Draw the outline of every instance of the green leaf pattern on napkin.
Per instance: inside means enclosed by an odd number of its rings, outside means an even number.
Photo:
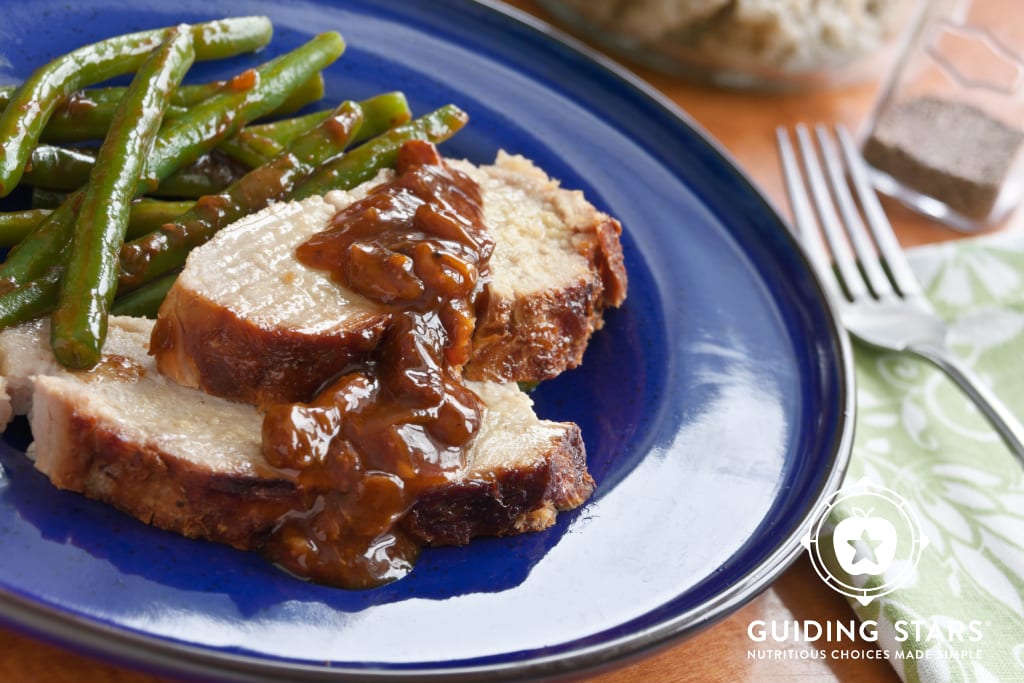
[[[879,623],[879,646],[892,653],[902,650],[907,659],[889,658],[904,681],[1024,681],[1024,470],[975,408],[953,383],[929,364],[906,354],[876,352],[855,344],[859,409],[857,432],[849,474],[851,480],[866,477],[901,494],[914,507],[929,542],[911,579],[895,591],[864,606],[851,602],[859,616]],[[1018,414],[1024,415],[1024,237],[1009,233],[918,248],[907,254],[935,308],[951,323],[950,342],[959,356],[970,364]],[[951,637],[898,637],[895,626],[900,621],[958,628],[974,620],[977,632]]]

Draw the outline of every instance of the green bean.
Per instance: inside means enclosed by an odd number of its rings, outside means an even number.
[[[171,287],[178,277],[179,271],[175,270],[157,278],[136,289],[118,297],[111,308],[111,313],[118,315],[127,315],[139,317],[156,318],[159,308]]]
[[[217,149],[229,157],[251,168],[255,168],[284,151],[285,146],[269,138],[247,132],[243,130],[239,134],[221,142]]]
[[[252,135],[273,141],[285,148],[293,139],[313,128],[330,115],[330,110],[323,110],[297,117],[283,119],[266,123],[248,126],[238,136]]]
[[[117,103],[113,102],[97,105],[78,98],[76,93],[65,104],[54,112],[40,137],[41,142],[56,143],[77,142],[102,139],[107,133]],[[167,119],[175,118],[187,112],[185,107],[171,105],[164,114]]]
[[[313,103],[322,99],[325,91],[323,73],[317,72],[290,92],[281,105],[268,114],[259,118],[286,116],[290,115]]]
[[[187,109],[218,93],[225,86],[226,81],[221,80],[198,84],[182,85],[172,94],[171,105]],[[108,93],[107,99],[115,105],[121,100],[124,94],[124,88],[110,87],[105,89]]]
[[[0,213],[0,246],[10,247],[16,244],[28,234],[44,218],[51,212],[47,209],[39,208]]]
[[[86,148],[67,148],[48,145],[39,145],[33,150],[24,170],[22,180],[25,184],[57,190],[75,190],[82,186],[87,180],[95,161],[95,150]]]
[[[133,239],[150,233],[166,223],[172,222],[192,207],[195,202],[189,201],[173,201],[148,198],[139,198],[132,203],[126,236]],[[60,204],[49,203],[45,206],[34,205],[34,208],[8,212],[0,212],[0,247],[11,247],[17,244],[23,239],[44,219],[50,214],[53,207]]]
[[[221,142],[219,149],[248,168],[254,168],[283,151],[292,140],[324,120],[332,111],[325,110],[302,116],[246,127],[236,135]],[[36,147],[22,177],[22,182],[36,187],[43,186],[51,189],[74,190],[85,184],[94,162],[94,151],[87,148],[70,148],[43,144]],[[243,169],[216,162],[216,158],[202,163],[202,170],[192,173],[182,170],[163,181],[153,193],[159,196],[196,197],[219,192],[244,173]],[[368,121],[391,122],[390,127],[407,121],[409,117],[408,105],[402,93],[387,93],[360,101]],[[291,106],[295,106],[322,89],[322,76],[318,74],[300,86],[301,98],[291,97],[289,102],[274,111],[273,116],[281,113]],[[372,136],[361,133],[355,143]],[[208,84],[193,88],[210,89]]]
[[[37,278],[15,286],[0,294],[0,328],[18,324],[50,313],[55,305],[59,288],[59,282],[64,268],[52,265]]]
[[[298,136],[307,132],[331,115],[332,110],[324,110],[298,117],[282,119],[268,123],[248,126],[232,138],[223,142],[219,149],[239,161],[254,167],[279,154]],[[400,92],[390,92],[371,97],[359,102],[364,114],[364,123],[352,143],[355,144],[380,134],[391,128],[409,121],[411,113],[404,94]]]
[[[0,117],[0,197],[9,194],[19,182],[24,166],[54,110],[76,91],[88,85],[137,70],[150,52],[165,40],[171,29],[163,28],[114,37],[82,47],[55,59],[38,69],[21,85]],[[249,17],[197,24],[191,28],[196,47],[197,56],[201,59],[214,59],[249,51],[265,45],[271,37],[272,26],[266,17]]]
[[[358,102],[364,113],[366,122],[353,142],[360,143],[389,129],[408,122],[411,117],[411,112],[404,94],[400,92],[388,92],[371,97]],[[292,140],[316,126],[330,114],[330,110],[324,110],[297,117],[249,126],[240,133],[238,137],[248,134],[256,135],[274,141],[283,146],[290,144]]]
[[[287,116],[322,98],[324,94],[324,77],[320,72],[314,74],[291,91],[279,107],[267,115],[280,116]],[[178,89],[172,100],[172,104],[187,109],[199,104],[203,101],[218,94],[230,85],[230,81],[217,81],[209,83],[196,85],[185,85]]]
[[[50,143],[78,142],[103,138],[109,129],[112,116],[119,100],[116,96],[123,96],[124,88],[112,87],[99,91],[103,95],[91,97],[88,90],[76,92],[60,107],[51,116],[41,136],[41,140]],[[227,85],[225,81],[180,87],[165,114],[165,119],[173,119],[184,115],[189,108],[214,95]],[[292,92],[287,99],[272,115],[284,117],[321,98],[324,90],[322,74],[316,74]]]
[[[43,271],[61,264],[64,250],[69,240],[73,223],[83,196],[83,192],[74,192],[62,204],[51,211],[33,230],[26,238],[8,252],[6,259],[0,266],[0,289],[4,286],[3,280],[8,285],[15,285],[39,277]],[[0,302],[0,319],[4,319],[6,314]]]
[[[59,206],[67,199],[67,192],[40,187],[33,187],[31,194],[31,208],[36,209],[53,209]]]
[[[337,33],[318,36],[304,45],[236,78],[233,87],[199,104],[186,116],[162,127],[148,164],[150,181],[161,180],[211,149],[224,138],[234,134],[253,119],[267,114],[279,106],[289,91],[336,59],[344,49],[344,43]],[[75,192],[36,227],[32,234],[13,249],[0,267],[0,279],[15,284],[36,278],[49,268],[60,263],[71,234],[71,226],[83,193]],[[9,315],[4,302],[0,299],[0,321]]]
[[[34,151],[22,179],[23,184],[55,190],[72,191],[82,188],[86,184],[95,163],[95,150],[84,148],[68,148],[49,145],[39,145]],[[221,191],[244,174],[246,168],[225,155],[214,152],[201,157],[187,166],[176,171],[160,183],[151,193],[156,196],[193,198]]]
[[[184,25],[171,31],[166,42],[141,65],[114,113],[109,132],[99,150],[78,215],[55,310],[51,318],[51,346],[57,360],[67,367],[79,369],[92,367],[99,361],[106,336],[109,310],[115,296],[118,273],[118,255],[125,239],[132,199],[172,96],[195,59],[190,27]]]
[[[276,144],[271,141],[262,142],[254,138],[242,143],[236,143],[242,131],[232,137],[224,140],[218,146],[218,151],[223,152],[226,156],[239,162],[250,169],[259,166],[283,151],[284,146]],[[316,74],[293,92],[279,108],[270,114],[270,116],[283,116],[291,113],[323,97],[324,85],[322,74]],[[212,194],[211,190],[201,194]],[[227,183],[220,187],[226,187]]]
[[[424,139],[435,143],[451,138],[468,120],[468,116],[455,105],[448,105],[408,123],[395,128],[369,141],[345,154],[323,165],[296,189],[291,198],[300,199],[315,195],[321,195],[333,189],[349,189],[374,177],[380,169],[394,165],[399,149],[404,142],[413,139]]]
[[[143,188],[150,189],[183,165],[190,163],[223,140],[233,135],[249,122],[274,111],[286,100],[290,92],[338,58],[344,50],[345,44],[340,34],[329,32],[317,36],[302,46],[265,64],[260,70],[249,70],[233,79],[226,90],[196,106],[188,115],[174,121],[162,129],[149,160],[143,180]]]
[[[115,107],[124,95],[126,87],[117,85],[100,88],[85,88],[74,93],[53,112],[54,117],[58,112],[75,104],[80,104],[89,108],[107,108],[113,116]],[[208,83],[183,85],[175,91],[170,104],[185,109],[215,95],[228,81],[212,81]],[[0,85],[0,111],[4,110],[17,91],[17,85]],[[318,95],[311,95],[308,103],[324,96],[323,92]],[[316,89],[316,84],[310,84],[310,93]],[[296,106],[295,111],[301,110],[303,106]],[[319,86],[323,91],[323,77]]]
[[[110,86],[106,87],[82,89],[70,95],[67,100],[55,110],[54,116],[63,109],[77,105],[85,107],[111,107],[111,113],[125,93],[126,87],[120,86]],[[216,81],[202,84],[184,85],[177,90],[172,98],[171,105],[180,107],[187,108],[217,93],[224,85],[226,81]],[[0,86],[0,110],[5,109],[17,91],[18,86]]]
[[[402,92],[395,91],[377,95],[361,101],[360,104],[363,110],[366,122],[353,142],[360,143],[377,136],[388,130],[409,122],[411,118],[411,111],[405,96]],[[290,139],[282,135],[277,141],[287,144]]]
[[[192,209],[178,218],[173,224],[166,224],[151,234],[127,243],[121,251],[119,291],[127,291],[171,270],[181,267],[191,249],[207,241],[221,228],[248,214],[261,210],[273,201],[285,198],[300,180],[308,176],[318,165],[342,152],[363,124],[362,111],[357,103],[345,102],[331,116],[310,132],[296,139],[285,152],[247,174],[222,194],[200,198]]]
[[[135,200],[132,204],[128,226],[127,237],[132,238],[139,237],[157,229],[164,224],[172,222],[194,206],[194,202],[190,200],[175,201],[155,199],[143,197]]]
[[[85,89],[73,93],[55,109],[41,135],[39,140],[50,143],[80,142],[104,137],[109,127],[111,117],[125,91],[125,87],[111,86],[104,88]],[[169,119],[182,114],[192,105],[215,94],[223,85],[223,81],[180,87],[164,115]],[[17,85],[0,87],[0,113],[4,110],[17,89]]]
[[[209,194],[220,192],[247,172],[248,168],[216,150],[211,150],[186,166],[177,170],[162,181],[147,194],[156,197],[185,198],[194,199]]]

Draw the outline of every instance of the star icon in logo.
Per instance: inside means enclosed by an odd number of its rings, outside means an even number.
[[[855,564],[861,560],[865,559],[873,563],[878,562],[875,552],[878,547],[884,542],[882,539],[873,539],[869,534],[869,530],[865,527],[858,538],[849,539],[847,543],[853,548],[855,553],[852,562]]]

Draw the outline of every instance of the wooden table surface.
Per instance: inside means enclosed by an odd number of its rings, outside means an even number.
[[[831,648],[827,660],[791,658],[785,652],[795,646],[751,642],[747,629],[753,620],[848,621],[855,616],[845,601],[820,581],[803,556],[768,589],[736,613],[686,640],[622,668],[582,679],[590,683],[667,683],[683,681],[868,681],[880,683],[899,680],[885,661],[869,657],[874,652],[869,644],[853,642]],[[875,97],[876,84],[870,83],[840,90],[787,95],[769,95],[723,91],[690,84],[631,65],[632,69],[674,101],[721,143],[784,213],[788,211],[774,144],[774,127],[799,122],[843,122],[854,129],[863,121]],[[113,666],[0,627],[0,680],[10,683],[168,683],[172,680]],[[890,203],[885,204],[904,247],[953,238],[957,235]],[[511,4],[550,21],[549,17],[528,0],[514,0]],[[1024,229],[1024,211],[1017,211],[1000,229]]]

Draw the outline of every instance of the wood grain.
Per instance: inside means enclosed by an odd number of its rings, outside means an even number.
[[[753,642],[747,632],[752,621],[814,620],[847,622],[855,617],[845,600],[823,585],[803,556],[772,587],[731,616],[684,641],[625,666],[597,675],[580,674],[587,683],[677,683],[685,681],[792,681],[895,682],[899,680],[885,660],[869,658],[880,653],[867,642],[849,642],[829,646],[827,659],[799,658],[799,645]],[[724,147],[785,216],[788,212],[774,144],[774,127],[802,122],[841,122],[856,130],[870,111],[878,84],[870,83],[841,90],[785,95],[770,95],[724,91],[686,83],[630,65],[642,77],[666,95]],[[0,628],[0,680],[9,683],[161,683],[168,679],[115,666]],[[889,202],[887,210],[904,247],[956,238],[957,234],[917,216]],[[549,17],[527,0],[515,0],[510,4],[550,21]],[[1024,212],[1018,210],[1001,229],[1024,229]]]

